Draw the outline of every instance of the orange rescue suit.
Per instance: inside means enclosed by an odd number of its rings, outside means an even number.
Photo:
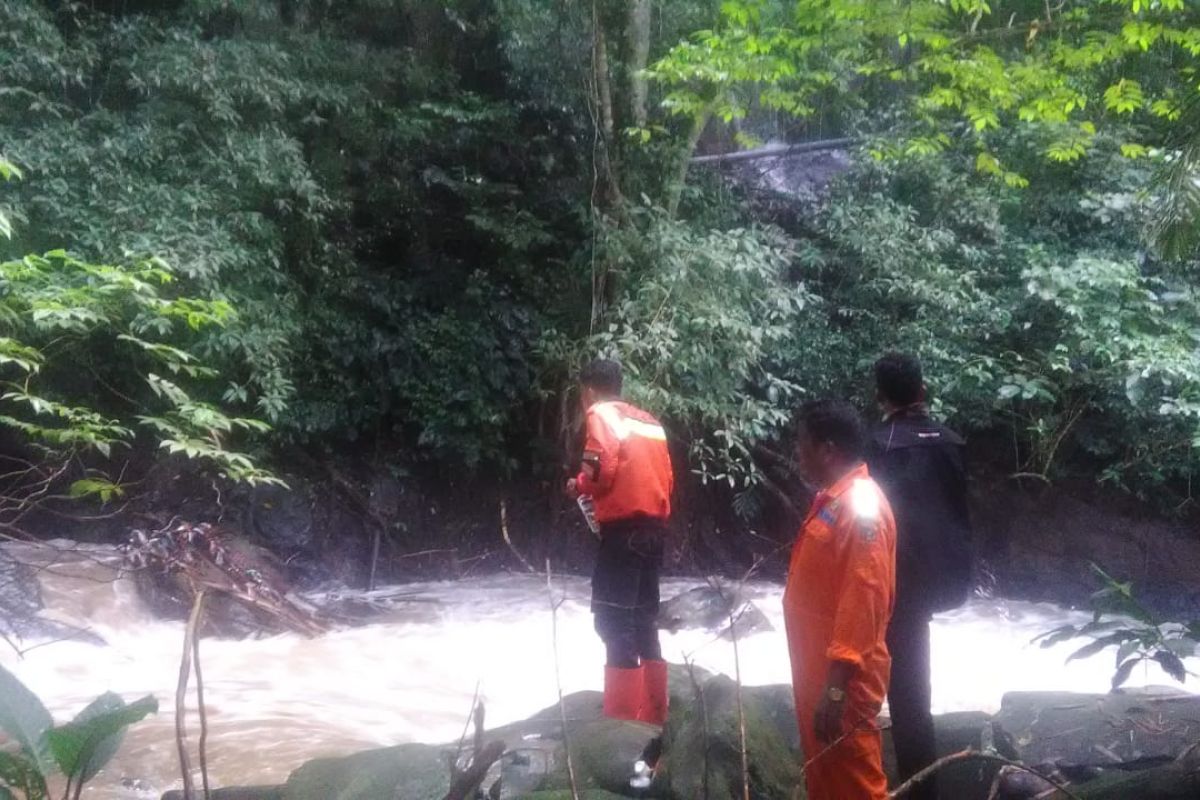
[[[806,778],[809,800],[873,800],[887,798],[887,786],[881,760],[881,736],[875,721],[887,691],[891,660],[884,640],[894,602],[896,529],[890,505],[864,465],[857,467],[815,498],[793,548],[783,603],[795,702],[807,767]],[[835,745],[817,742],[814,728],[815,710],[826,688],[831,661],[847,662],[853,668],[846,692],[843,732],[853,731]]]
[[[577,477],[577,487],[581,494],[591,495],[594,501],[596,521],[601,524],[638,517],[666,520],[671,514],[670,500],[674,478],[664,429],[657,419],[632,405],[621,401],[606,401],[591,405],[586,414],[586,441],[581,472]]]

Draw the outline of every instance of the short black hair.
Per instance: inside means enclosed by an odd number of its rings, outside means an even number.
[[[877,390],[882,399],[898,407],[906,407],[921,401],[924,384],[920,361],[913,355],[896,352],[888,352],[876,361],[874,369]]]
[[[617,396],[621,394],[623,382],[622,367],[618,361],[607,359],[596,359],[584,366],[580,374],[580,382],[585,386],[590,387],[608,395]]]
[[[800,410],[797,417],[798,424],[802,426],[812,441],[833,444],[846,458],[855,460],[863,458],[866,450],[866,429],[861,415],[855,407],[844,400],[832,399],[824,399],[807,402]]]

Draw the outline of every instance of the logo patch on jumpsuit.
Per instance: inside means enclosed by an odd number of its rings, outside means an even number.
[[[874,542],[877,537],[880,509],[879,497],[871,483],[863,480],[857,480],[851,488],[851,502],[860,535],[865,542],[869,543]]]

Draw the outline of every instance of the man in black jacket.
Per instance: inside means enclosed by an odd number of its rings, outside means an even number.
[[[897,528],[896,603],[886,639],[893,663],[888,699],[900,781],[904,781],[932,763],[937,756],[931,707],[930,622],[933,613],[962,605],[970,591],[972,576],[972,547],[967,505],[964,441],[959,435],[930,418],[925,402],[925,390],[919,360],[906,354],[888,353],[875,364],[877,399],[885,417],[874,431],[874,452],[868,467],[892,504]],[[908,795],[915,800],[933,800],[938,796],[934,780],[926,779]]]

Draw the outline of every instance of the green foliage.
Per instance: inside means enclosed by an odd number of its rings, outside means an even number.
[[[809,297],[803,286],[787,280],[792,245],[780,231],[761,227],[705,231],[649,211],[642,230],[615,235],[610,242],[613,260],[622,275],[624,289],[611,307],[606,328],[588,339],[587,351],[619,357],[627,370],[630,395],[673,422],[673,431],[691,447],[693,468],[706,480],[717,480],[744,487],[752,480],[751,446],[777,435],[787,422],[800,389],[777,374],[773,357],[791,339],[792,325]]]
[[[952,140],[975,149],[977,170],[1017,187],[1028,177],[1005,166],[995,150],[1005,131],[1024,129],[1034,134],[1028,143],[1052,162],[1074,163],[1090,153],[1105,130],[1136,124],[1122,153],[1139,158],[1175,130],[1195,130],[1180,123],[1180,105],[1193,105],[1197,94],[1195,77],[1200,64],[1199,18],[1194,4],[1072,0],[1052,8],[1030,2],[945,2],[941,0],[862,2],[855,0],[752,0],[722,3],[722,24],[677,46],[654,66],[653,75],[668,87],[667,107],[689,117],[701,106],[713,108],[726,120],[737,118],[757,104],[805,118],[834,104],[903,105],[908,111],[904,125],[877,132],[869,151],[881,158],[928,155],[949,148]],[[1188,165],[1189,182],[1170,188],[1163,224],[1176,230],[1171,204],[1188,203],[1194,170]],[[1196,222],[1198,215],[1188,212],[1183,218]],[[831,97],[829,86],[843,90]]]
[[[67,779],[65,797],[78,797],[83,784],[92,779],[116,753],[128,727],[157,711],[157,702],[149,696],[128,705],[117,695],[108,693],[96,699],[67,724],[55,727],[50,715],[38,698],[8,671],[0,666],[0,730],[13,739],[19,748],[16,752],[0,751],[0,792],[0,796],[16,797],[13,793],[19,791],[25,800],[47,800],[47,779],[56,772]]]
[[[1067,660],[1092,657],[1110,648],[1117,648],[1112,688],[1117,690],[1126,682],[1137,665],[1144,662],[1155,662],[1176,681],[1185,682],[1188,675],[1183,659],[1194,655],[1200,640],[1200,621],[1185,626],[1161,621],[1144,608],[1135,597],[1130,583],[1117,581],[1094,563],[1091,568],[1103,581],[1104,587],[1091,596],[1094,613],[1093,622],[1080,626],[1064,626],[1034,638],[1043,648],[1076,638],[1092,638],[1091,642],[1072,653]]]
[[[292,441],[346,441],[368,436],[386,439],[440,462],[471,466],[510,461],[509,444],[531,384],[530,344],[546,321],[566,315],[545,299],[569,296],[583,281],[571,270],[545,268],[581,242],[582,171],[575,150],[576,124],[557,107],[529,104],[519,95],[493,100],[506,77],[486,62],[500,63],[491,15],[482,9],[373,3],[333,10],[327,4],[298,2],[285,20],[277,3],[262,0],[225,7],[189,1],[177,13],[109,14],[74,4],[57,15],[39,4],[0,2],[0,69],[21,90],[0,96],[0,139],[31,176],[17,191],[15,206],[27,221],[16,243],[26,250],[48,249],[70,230],[72,251],[90,260],[125,261],[128,253],[157,253],[175,266],[194,294],[221,298],[240,312],[220,325],[203,326],[189,351],[222,374],[224,402],[253,409]],[[155,389],[176,411],[152,425],[182,453],[212,455],[197,426],[224,433],[210,406],[182,403],[171,388],[155,380]]]
[[[17,431],[49,460],[68,461],[74,453],[94,451],[109,459],[115,447],[129,446],[136,437],[131,425],[135,420],[156,433],[162,448],[209,462],[228,478],[253,483],[278,481],[241,454],[227,449],[219,438],[238,428],[263,432],[267,427],[254,420],[228,417],[215,406],[193,400],[182,386],[158,376],[153,370],[163,370],[191,383],[214,374],[183,349],[167,342],[171,339],[182,342],[209,327],[223,325],[233,316],[229,303],[168,295],[174,274],[160,258],[147,259],[127,268],[89,264],[59,250],[0,263],[0,316],[9,335],[0,339],[0,368],[4,371],[7,391],[0,397],[0,424]],[[153,409],[149,403],[124,409],[124,419],[108,411],[107,403],[93,393],[98,388],[128,402],[134,399],[113,387],[113,382],[127,386],[139,376],[157,399],[160,413],[136,413]],[[109,482],[95,479],[76,482],[70,491],[74,497],[94,493],[111,496],[120,491]],[[92,352],[101,345],[122,351],[120,366],[94,363]]]

